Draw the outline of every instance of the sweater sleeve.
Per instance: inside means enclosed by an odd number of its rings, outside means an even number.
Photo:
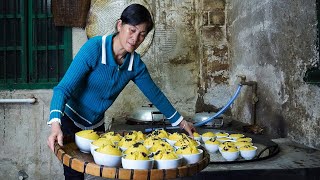
[[[158,108],[161,113],[163,113],[173,126],[177,126],[183,119],[183,118],[180,114],[172,105],[167,98],[154,82],[151,77],[144,63],[141,63],[140,67],[142,67],[136,76],[133,80],[134,82],[148,99]]]
[[[66,102],[70,98],[71,94],[84,79],[84,78],[91,69],[96,64],[99,52],[99,44],[96,38],[92,38],[87,41],[81,48],[75,57],[71,64],[66,73],[60,82],[53,90],[53,94],[50,107],[50,112],[49,121],[46,123],[49,125],[53,122],[57,122],[61,123],[61,118],[63,114]]]

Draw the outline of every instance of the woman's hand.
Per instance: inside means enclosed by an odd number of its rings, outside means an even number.
[[[57,142],[61,146],[63,146],[63,134],[61,130],[60,124],[57,122],[53,122],[51,125],[51,133],[48,138],[47,141],[47,143],[50,149],[54,152],[54,143]]]
[[[179,125],[181,129],[184,129],[189,135],[189,136],[193,138],[193,132],[196,132],[196,130],[192,123],[185,120],[182,120]]]

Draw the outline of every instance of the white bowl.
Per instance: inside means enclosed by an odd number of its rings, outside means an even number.
[[[137,160],[125,159],[123,156],[121,159],[122,163],[122,167],[125,169],[152,169],[153,167],[154,161],[153,159],[145,160]]]
[[[208,152],[213,153],[217,152],[219,148],[219,145],[217,144],[205,144],[205,147]]]
[[[240,150],[240,154],[244,159],[249,160],[250,160],[254,158],[256,154],[257,148],[256,146],[252,146],[256,149],[252,150]]]
[[[182,154],[178,156],[184,157],[183,158],[183,164],[192,164],[196,163],[202,159],[203,151],[202,149],[198,149],[199,151],[199,153],[195,154],[190,154],[186,155]]]
[[[90,143],[94,141],[94,140],[87,139],[79,136],[76,133],[75,136],[75,142],[77,146],[80,150],[81,152],[86,153],[90,153]]]
[[[167,138],[165,139],[167,143],[168,142],[171,146],[175,146],[173,145],[178,141],[176,140],[171,140]]]
[[[182,157],[177,158],[179,159],[165,160],[154,160],[154,167],[158,169],[172,169],[180,167],[182,163]]]
[[[233,152],[225,151],[221,151],[221,153],[223,157],[224,158],[228,161],[233,161],[237,159],[239,155],[239,151]]]
[[[90,151],[93,156],[93,154],[95,149],[100,148],[98,146],[91,144],[94,142],[91,142],[90,145]]]
[[[95,163],[99,165],[103,165],[109,167],[120,167],[121,165],[121,157],[123,156],[119,155],[120,156],[106,154],[102,153],[96,151],[96,148],[93,152],[93,158]]]

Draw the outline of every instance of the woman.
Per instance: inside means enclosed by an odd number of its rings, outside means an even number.
[[[54,89],[50,110],[50,117],[48,123],[51,127],[51,134],[49,135],[47,143],[51,150],[54,151],[54,143],[57,142],[61,147],[63,144],[63,134],[68,134],[73,135],[77,132],[84,129],[93,129],[99,131],[104,131],[104,112],[109,108],[126,85],[131,80],[135,83],[144,94],[167,118],[174,127],[178,125],[191,136],[195,129],[192,124],[188,122],[177,112],[164,95],[152,80],[145,65],[138,54],[134,52],[144,40],[147,35],[154,25],[150,13],[144,6],[137,4],[132,4],[123,11],[120,18],[116,24],[117,33],[107,36],[99,36],[89,39],[80,50],[74,59],[62,80]],[[66,180],[74,175],[78,175],[80,179],[83,179],[83,174],[64,166]]]

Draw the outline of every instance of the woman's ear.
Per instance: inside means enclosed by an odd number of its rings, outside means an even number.
[[[118,21],[117,19],[117,24],[116,29],[117,27],[117,32],[120,32],[122,27],[122,21],[120,18]]]

